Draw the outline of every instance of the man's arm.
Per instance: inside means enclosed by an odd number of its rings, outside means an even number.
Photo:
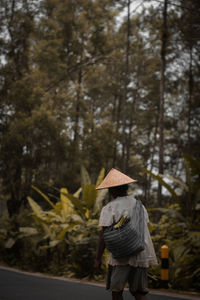
[[[103,227],[101,232],[100,232],[98,245],[97,250],[95,262],[95,270],[97,274],[101,272],[101,262],[103,253],[105,248],[105,244],[104,240],[103,235],[105,228],[106,227]]]

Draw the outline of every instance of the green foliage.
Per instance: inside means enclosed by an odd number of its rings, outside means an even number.
[[[186,182],[182,182],[181,180],[170,176],[156,175],[149,171],[143,168],[143,170],[161,183],[171,194],[174,199],[175,203],[167,208],[153,208],[148,210],[152,215],[152,219],[158,218],[158,213],[161,216],[159,222],[150,225],[150,230],[153,235],[153,240],[158,253],[162,244],[168,244],[170,251],[170,284],[172,288],[188,290],[198,290],[200,287],[200,270],[198,267],[200,264],[200,260],[198,250],[200,246],[200,213],[198,205],[200,201],[199,195],[200,191],[200,161],[188,155],[184,155],[184,157],[186,168]],[[176,194],[176,186],[174,188],[163,180],[165,177],[181,187],[182,191],[181,195]]]
[[[2,227],[1,235],[6,251],[15,252],[18,258],[23,259],[18,250],[19,244],[21,248],[33,250],[29,261],[35,267],[60,273],[58,265],[69,265],[67,258],[69,244],[65,238],[74,233],[78,225],[97,219],[105,194],[104,190],[96,192],[94,184],[83,167],[80,172],[80,165],[84,164],[91,175],[96,178],[101,165],[108,171],[113,165],[121,169],[123,159],[126,159],[127,172],[132,178],[137,178],[142,200],[155,207],[155,192],[149,171],[145,176],[138,171],[142,164],[149,170],[154,170],[158,164],[158,113],[160,70],[160,42],[162,18],[160,11],[162,3],[151,6],[144,0],[144,9],[133,9],[130,18],[130,31],[127,32],[127,19],[121,16],[122,10],[127,8],[127,1],[93,0],[53,0],[49,1],[43,0],[18,1],[1,1],[0,42],[1,46],[0,67],[1,78],[0,95],[0,188],[1,194],[0,201],[7,205],[10,218],[5,222],[9,229],[16,216],[19,228],[24,227],[29,238],[25,237],[19,229],[10,229],[10,233]],[[199,27],[199,0],[189,0],[190,10],[184,8],[184,1],[177,0],[176,10],[173,3],[168,3],[168,40],[166,52],[166,75],[165,82],[166,90],[164,118],[164,136],[165,174],[172,174],[172,176],[150,174],[168,189],[170,195],[165,197],[167,203],[177,203],[191,230],[196,226],[195,220],[199,221],[199,161],[185,155],[185,168],[182,159],[182,152],[188,152],[194,157],[199,157],[199,120],[200,58],[199,43],[195,28]],[[27,195],[29,195],[29,205],[34,212],[34,224],[31,217],[24,226],[18,218],[27,204]],[[60,196],[56,204],[46,190],[45,186],[56,186],[59,190]],[[128,61],[128,81],[125,85],[126,62]],[[168,212],[156,212],[155,223],[159,221],[160,215]],[[37,201],[37,197],[43,198],[46,204]],[[127,98],[126,105],[123,105],[125,93]],[[181,180],[186,172],[186,181]],[[125,150],[123,154],[122,146],[125,142]],[[29,251],[25,251],[24,257],[28,256]],[[34,235],[31,227],[38,232]],[[129,47],[129,57],[125,56]],[[129,34],[129,44],[126,43]]]
[[[130,18],[128,70],[127,103],[122,106],[125,93],[125,84],[127,24],[126,18],[117,17],[128,4],[124,1],[94,0],[78,1],[72,4],[71,0],[33,1],[21,1],[19,6],[16,2],[2,1],[2,9],[0,27],[2,33],[0,41],[2,50],[0,67],[2,84],[0,88],[1,104],[0,103],[1,121],[0,133],[1,141],[0,155],[1,159],[0,174],[3,187],[3,196],[9,197],[10,202],[9,209],[10,214],[18,213],[22,202],[31,192],[31,185],[40,187],[39,183],[51,183],[56,187],[68,186],[72,194],[80,184],[79,170],[81,163],[85,165],[91,174],[96,176],[102,164],[107,170],[114,166],[122,168],[122,144],[125,140],[125,156],[128,173],[134,177],[138,176],[134,158],[153,169],[157,165],[158,127],[157,123],[159,91],[161,15],[157,6],[149,7],[143,10],[134,10]],[[175,10],[169,2],[168,23],[168,42],[166,54],[166,89],[167,99],[165,103],[165,144],[166,154],[169,158],[164,167],[167,172],[173,174],[181,174],[180,157],[183,150],[198,155],[199,145],[199,103],[198,99],[199,81],[199,61],[198,40],[189,38],[191,29],[198,25],[198,1],[191,1],[191,10],[194,14],[183,12],[181,6]],[[151,184],[147,181],[147,195],[152,189]],[[140,182],[146,183],[146,178],[140,178]],[[127,117],[123,128],[123,115]],[[197,23],[190,26],[191,20]],[[187,87],[190,82],[190,91]]]
[[[38,231],[32,218],[29,210],[26,209],[21,211],[18,215],[11,218],[4,216],[0,218],[0,252],[1,262],[5,263],[9,265],[19,267],[26,270],[41,271],[44,267],[45,263],[47,263],[46,255],[45,255],[39,251],[38,246],[40,242],[42,237],[38,233]]]
[[[160,174],[158,175],[153,174],[152,172],[144,168],[141,168],[144,172],[152,176],[155,180],[159,181],[159,183],[165,187],[171,194],[175,201],[178,201],[178,197],[176,193],[170,185],[168,184],[162,179],[163,175]]]
[[[60,195],[55,205],[50,198],[34,186],[34,188],[43,198],[50,208],[45,210],[34,200],[30,197],[28,197],[29,204],[32,210],[32,217],[29,210],[25,212],[17,218],[1,218],[0,230],[1,256],[7,264],[18,266],[28,269],[51,273],[51,274],[62,275],[70,277],[103,279],[103,277],[97,277],[94,273],[93,262],[95,258],[99,232],[98,225],[98,218],[106,190],[102,190],[96,191],[95,188],[102,180],[104,176],[104,169],[102,169],[95,184],[92,184],[86,169],[82,168],[82,180],[85,184],[73,194],[70,194],[66,188],[59,189]],[[182,208],[178,202],[168,207],[148,209],[152,221],[149,227],[158,258],[160,257],[160,249],[163,244],[168,244],[170,252],[170,287],[175,289],[190,290],[195,291],[199,289],[200,276],[199,263],[200,232],[199,223],[200,215],[198,210],[196,210],[196,218],[191,223],[191,218],[185,216]],[[190,180],[191,188],[194,189],[192,183],[196,185],[197,176],[196,172],[198,163],[191,159],[190,170],[191,177]],[[160,265],[155,268],[151,268],[150,273],[159,279],[160,275]],[[150,286],[155,287],[160,287],[160,280],[156,282],[151,281]],[[184,190],[188,190],[177,178],[175,182],[181,185]],[[105,258],[102,268],[106,269]]]
[[[199,284],[200,280],[200,273],[198,267],[200,263],[199,253],[200,239],[200,230],[199,221],[195,220],[194,224],[192,224],[183,216],[181,208],[178,204],[175,204],[168,207],[170,208],[158,208],[150,209],[149,211],[152,220],[157,212],[162,213],[159,222],[151,224],[150,228],[153,239],[154,244],[156,248],[156,252],[160,254],[160,249],[162,245],[167,244],[169,248],[169,269],[170,273],[169,275],[170,285],[173,289],[192,290],[198,290],[200,286]],[[156,275],[159,275],[158,270]]]
[[[70,194],[66,188],[60,189],[60,197],[54,205],[49,196],[45,195],[40,189],[33,187],[51,207],[49,210],[45,210],[35,201],[30,197],[28,197],[29,204],[32,210],[32,214],[26,215],[26,219],[31,218],[32,227],[23,226],[18,218],[16,230],[11,230],[10,225],[14,224],[12,219],[7,229],[3,229],[3,226],[0,226],[0,241],[4,250],[3,256],[6,262],[9,256],[8,251],[13,252],[13,260],[16,254],[15,248],[20,242],[22,255],[28,245],[34,244],[30,251],[24,256],[27,258],[29,254],[32,255],[32,259],[28,267],[35,269],[38,265],[39,256],[45,258],[39,269],[45,272],[50,272],[54,274],[62,274],[68,276],[74,276],[82,278],[87,276],[94,277],[94,268],[92,262],[95,258],[97,244],[99,232],[98,223],[98,216],[100,211],[101,201],[103,200],[101,191],[96,191],[96,184],[89,184],[85,182],[91,181],[84,166],[81,173],[83,185],[76,193]],[[101,182],[104,176],[104,169],[102,169],[98,177],[97,184]],[[16,256],[17,263],[22,263],[22,256]],[[11,258],[10,264],[14,263]],[[26,268],[27,264],[23,266]]]
[[[198,204],[200,203],[200,161],[197,159],[187,154],[183,155],[185,166],[186,182],[184,182],[180,179],[175,178],[171,176],[160,174],[156,175],[150,171],[145,168],[142,168],[143,171],[151,176],[156,180],[160,182],[169,192],[173,198],[175,203],[179,204],[182,210],[182,214],[191,220],[196,216],[198,208]],[[178,185],[181,190],[181,195],[177,194],[176,190]],[[164,179],[165,178],[172,181],[175,186],[166,182]],[[195,222],[199,220],[195,218]]]

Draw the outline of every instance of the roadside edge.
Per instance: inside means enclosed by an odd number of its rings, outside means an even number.
[[[101,282],[82,280],[74,278],[70,278],[59,276],[55,276],[47,274],[37,272],[33,272],[21,270],[16,268],[4,266],[0,265],[0,269],[14,272],[26,275],[38,277],[45,278],[60,280],[69,282],[73,282],[90,285],[105,287],[105,282]],[[200,294],[196,293],[183,292],[183,293],[177,291],[173,291],[161,289],[157,290],[153,289],[149,289],[150,293],[150,294],[161,295],[169,296],[174,297],[178,299],[197,300],[200,300]]]

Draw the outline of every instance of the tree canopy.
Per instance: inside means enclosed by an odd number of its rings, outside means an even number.
[[[129,175],[139,180],[139,186],[143,188],[143,197],[148,203],[150,192],[155,188],[149,176],[141,172],[141,165],[156,172],[160,170],[174,176],[183,176],[184,162],[181,154],[188,153],[199,158],[199,117],[200,53],[199,48],[200,42],[199,1],[153,1],[141,1],[140,6],[132,8],[132,1],[92,0],[47,0],[15,0],[9,1],[1,0],[0,17],[0,46],[1,50],[0,79],[0,137],[1,141],[0,154],[1,195],[7,200],[10,213],[17,212],[29,193],[32,184],[39,186],[48,182],[57,187],[67,186],[73,193],[80,184],[80,166],[84,165],[94,178],[102,166],[108,171],[112,166],[126,171]],[[163,129],[163,168],[159,169],[159,160],[161,125]],[[163,114],[161,121],[160,90],[163,79],[165,84],[162,94],[164,100],[162,108]],[[164,4],[167,2],[164,28]],[[165,61],[165,68],[162,73],[162,57]],[[163,53],[163,36],[165,40],[165,52]]]

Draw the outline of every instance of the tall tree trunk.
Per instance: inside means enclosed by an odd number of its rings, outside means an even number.
[[[193,59],[192,46],[190,46],[190,54],[189,71],[189,77],[188,88],[189,92],[188,103],[188,133],[187,131],[188,139],[188,151],[190,151],[191,137],[191,108],[192,104],[193,90],[193,74],[192,65]]]
[[[163,174],[164,169],[163,165],[164,159],[164,115],[165,85],[165,79],[166,59],[166,53],[167,33],[167,10],[168,0],[164,0],[163,15],[162,35],[161,40],[161,71],[160,88],[160,92],[159,113],[159,163],[159,174]],[[158,187],[158,193],[157,197],[158,205],[161,206],[162,202],[162,186],[159,182]]]
[[[18,214],[22,203],[21,199],[22,175],[22,169],[20,164],[19,162],[15,165],[15,169],[14,172],[13,171],[12,169],[13,167],[11,163],[11,168],[9,168],[11,171],[12,172],[14,173],[12,178],[11,177],[11,181],[9,185],[10,191],[10,197],[7,202],[7,207],[10,218],[11,217],[16,214]]]
[[[152,173],[154,166],[154,159],[156,148],[157,142],[158,124],[158,115],[157,113],[155,120],[155,128],[153,141],[152,150],[149,155],[150,163],[150,169],[149,169]],[[147,178],[147,182],[146,186],[145,195],[146,203],[149,203],[150,197],[151,196],[150,194],[152,178],[150,175],[147,175],[146,178]],[[149,144],[150,142],[150,133],[151,133],[150,131],[148,136]]]
[[[82,68],[80,68],[78,74],[77,84],[76,99],[75,108],[74,125],[73,136],[72,147],[70,155],[69,164],[68,166],[72,173],[74,170],[76,165],[77,168],[77,165],[79,154],[78,155],[79,149],[79,142],[80,133],[79,129],[80,117],[80,102],[82,83]]]
[[[126,56],[125,75],[125,79],[124,94],[122,106],[122,168],[123,172],[126,172],[126,108],[127,96],[127,92],[129,80],[129,57],[130,39],[130,6],[131,2],[132,1],[128,0],[127,5],[127,33],[126,52]]]
[[[113,114],[113,122],[115,125],[115,141],[113,147],[113,156],[112,167],[116,167],[117,155],[117,144],[119,136],[118,131],[119,133],[120,119],[121,102],[121,98],[115,95],[114,105]]]
[[[82,76],[82,69],[80,68],[78,76],[78,86],[76,102],[75,115],[74,133],[74,137],[73,140],[75,147],[76,150],[77,148],[78,140],[79,130],[79,126],[80,110],[80,96],[81,92]]]
[[[188,117],[187,124],[188,122],[187,135],[187,152],[190,153],[191,149],[191,110],[192,106],[193,90],[193,84],[194,86],[193,77],[193,71],[192,64],[193,62],[192,45],[190,45],[189,53],[190,55],[189,68],[188,77],[189,75],[188,86],[188,90],[189,94],[188,99]],[[187,216],[191,216],[192,210],[192,201],[191,188],[190,177],[187,173],[186,175],[186,181],[189,187],[188,196],[187,194],[186,203],[186,212]]]
[[[129,124],[128,128],[128,132],[126,146],[126,159],[125,168],[127,171],[129,162],[130,157],[131,143],[132,139],[132,135],[133,119],[133,115],[135,103],[134,102],[136,101],[132,100],[134,101],[131,106],[130,113]]]

